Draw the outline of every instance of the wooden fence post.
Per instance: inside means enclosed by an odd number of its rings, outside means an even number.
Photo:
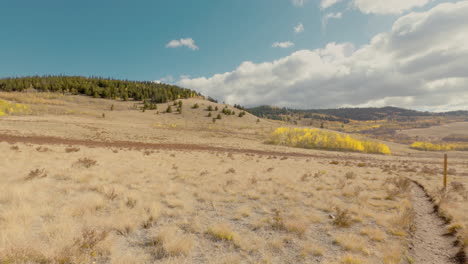
[[[446,153],[444,156],[444,181],[443,179],[444,189],[448,188],[447,187],[447,176],[448,160],[448,156]]]

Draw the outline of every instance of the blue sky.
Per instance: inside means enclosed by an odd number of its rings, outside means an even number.
[[[318,2],[310,2],[298,8],[288,0],[204,0],[200,1],[178,0],[146,0],[132,1],[124,0],[74,1],[52,0],[27,0],[5,1],[1,4],[0,30],[3,36],[0,46],[0,77],[39,74],[60,74],[96,75],[139,80],[154,80],[170,75],[177,77],[181,75],[204,76],[231,70],[244,61],[248,60],[257,62],[268,61],[287,55],[293,50],[319,48],[332,41],[340,42],[350,41],[359,45],[365,43],[375,34],[389,27],[394,17],[366,16],[355,10],[346,13],[342,20],[331,20],[324,32],[321,23],[324,13],[345,8],[345,2],[325,11],[321,10]],[[192,38],[200,49],[196,51],[184,48],[168,49],[166,45],[171,39]],[[294,41],[295,46],[289,49],[271,48],[273,42]],[[294,33],[293,28],[301,22],[305,29],[301,34]]]
[[[468,21],[462,13],[468,1],[430,0],[148,0],[86,0],[74,1],[52,0],[1,0],[0,31],[3,37],[0,42],[0,77],[52,74],[98,76],[137,80],[162,80],[191,88],[229,103],[239,103],[249,106],[265,104],[303,108],[324,107],[391,105],[435,111],[466,107],[468,96],[467,89],[460,98],[460,89],[468,84],[468,77],[461,73],[468,62],[463,46],[468,46],[465,38],[455,37],[467,30]],[[447,87],[453,96],[440,101],[441,87]],[[451,71],[440,76],[424,61],[444,67],[437,72]],[[444,43],[454,43],[455,54],[446,54]],[[300,24],[305,28],[301,33],[293,30]],[[181,40],[193,45],[171,45]],[[324,27],[324,20],[330,18]]]

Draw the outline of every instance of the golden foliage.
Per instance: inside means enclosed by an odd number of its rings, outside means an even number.
[[[30,112],[30,108],[28,106],[21,104],[10,103],[6,101],[0,100],[0,116],[14,114],[26,114]]]
[[[410,147],[410,148],[418,150],[427,151],[458,151],[468,151],[468,144],[454,144],[456,143],[448,144],[435,144],[428,142],[414,142]]]
[[[61,100],[65,99],[65,95],[58,93],[34,93],[14,92],[0,92],[0,98],[10,101],[18,103],[29,104],[34,104],[57,105],[63,105],[66,103]]]
[[[288,128],[282,127],[273,132],[270,136],[268,143],[279,145],[283,145],[302,148],[319,149],[344,151],[348,151],[384,154],[389,155],[391,152],[388,146],[381,143],[369,141],[361,141],[351,137],[351,136],[329,131],[325,131],[317,129],[310,129]]]

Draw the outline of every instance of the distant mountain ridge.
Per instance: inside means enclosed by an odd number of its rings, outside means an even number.
[[[309,109],[305,110],[285,108],[281,108],[269,106],[258,106],[260,107],[249,108],[246,110],[257,116],[270,119],[278,120],[282,120],[284,116],[289,116],[300,115],[304,118],[312,118],[333,121],[349,122],[349,120],[368,121],[388,119],[396,119],[394,120],[405,119],[416,117],[445,116],[466,116],[468,119],[468,111],[453,111],[441,113],[425,112],[401,108],[389,106],[378,108],[374,107],[362,108],[348,108],[326,109]]]

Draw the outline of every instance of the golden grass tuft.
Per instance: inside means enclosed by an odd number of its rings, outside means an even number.
[[[357,257],[352,255],[346,255],[342,257],[341,257],[339,261],[340,264],[364,264],[365,262]]]
[[[219,241],[226,240],[224,241],[229,241],[233,240],[235,236],[237,236],[238,235],[234,232],[229,224],[225,222],[221,223],[219,223],[209,227],[206,233],[212,237],[214,239]]]
[[[358,253],[362,253],[367,255],[371,254],[370,253],[368,249],[368,245],[366,241],[363,237],[348,233],[344,233],[346,234],[340,234],[335,237],[333,241],[336,244],[340,246],[347,251],[350,251]]]
[[[188,255],[191,251],[194,245],[194,240],[191,235],[183,234],[181,230],[175,226],[169,226],[156,230],[151,231],[155,234],[151,236],[151,240],[154,247],[154,252],[159,258],[166,257],[171,257],[184,255]]]
[[[390,245],[385,245],[383,249],[383,263],[386,264],[397,264],[401,263],[402,255],[403,257],[403,252],[401,246],[395,243],[391,243]]]
[[[323,256],[325,252],[326,251],[324,247],[311,242],[307,242],[302,245],[301,255],[304,257],[308,256],[306,255],[311,255],[317,257]]]
[[[284,229],[289,232],[295,233],[300,236],[304,236],[309,226],[309,224],[306,220],[302,219],[287,219],[285,220],[284,221]]]
[[[376,228],[366,227],[362,229],[361,228],[360,234],[368,237],[372,240],[374,241],[381,242],[386,240],[387,236],[385,232]]]

